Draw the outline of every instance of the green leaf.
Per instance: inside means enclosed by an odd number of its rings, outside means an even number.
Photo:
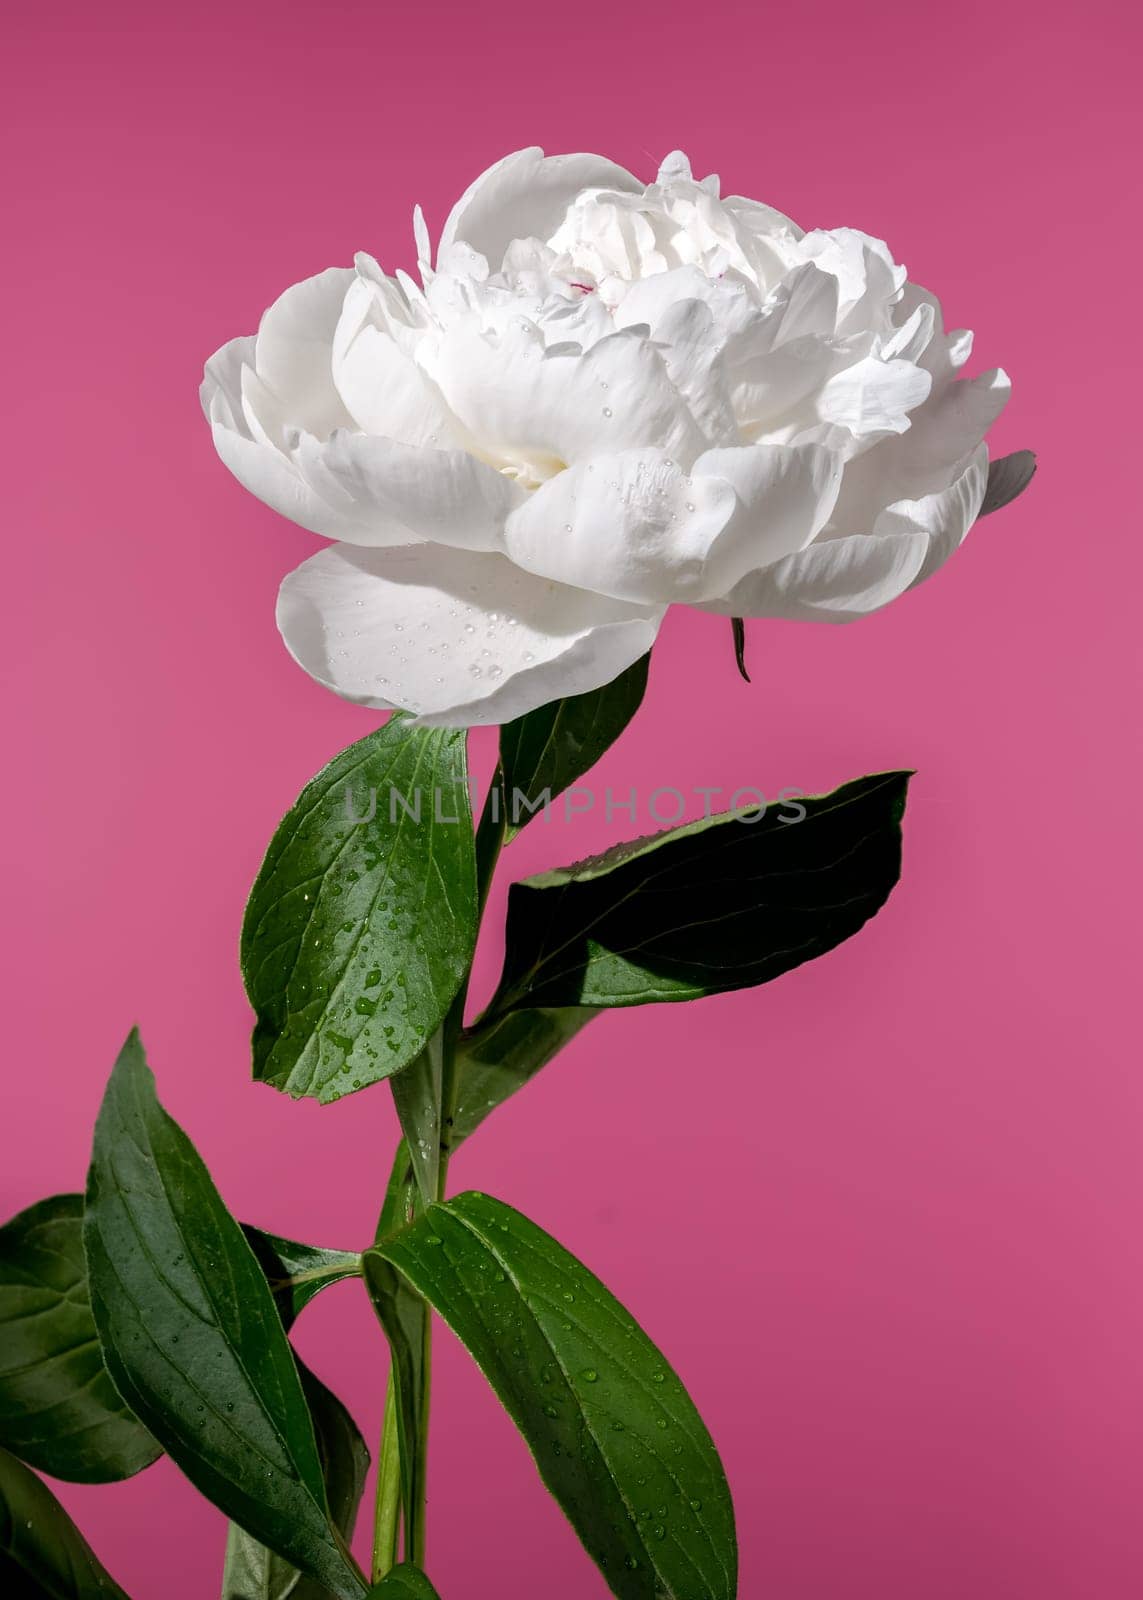
[[[600,1014],[596,1008],[568,1008],[513,1011],[479,1024],[461,1036],[457,1051],[459,1089],[449,1144],[451,1151],[464,1141],[499,1105],[530,1081],[588,1022]]]
[[[413,1064],[389,1081],[404,1138],[403,1143],[408,1154],[420,1193],[427,1203],[436,1197],[440,1168],[442,1135],[441,1120],[444,1068],[443,1031],[437,1031]]]
[[[985,494],[978,516],[984,516],[1002,508],[1020,495],[1028,486],[1036,471],[1036,457],[1034,452],[1024,449],[994,460],[990,462]]]
[[[361,1271],[361,1254],[312,1246],[268,1233],[244,1224],[242,1230],[267,1279],[284,1326],[289,1329],[300,1312],[321,1290],[348,1277],[359,1276]]]
[[[733,1507],[718,1454],[683,1385],[629,1314],[588,1270],[532,1222],[491,1197],[470,1193],[432,1207],[414,1225],[365,1254],[366,1282],[393,1267],[426,1297],[467,1347],[525,1438],[542,1477],[619,1600],[733,1600],[737,1588]]]
[[[369,1455],[359,1431],[343,1404],[299,1361],[299,1373],[313,1423],[331,1514],[347,1546],[351,1539],[369,1465]],[[271,1552],[234,1523],[229,1525],[221,1600],[322,1600],[327,1600],[329,1591]]]
[[[585,774],[621,734],[637,710],[645,692],[650,656],[646,655],[601,689],[549,703],[502,727],[500,741],[506,812],[506,836],[510,839],[526,825],[532,809],[539,807],[546,790],[552,799]]]
[[[328,1101],[397,1073],[415,1059],[446,1013],[470,965],[477,923],[474,850],[463,730],[413,729],[400,715],[335,758],[305,789],[274,835],[247,906],[240,949],[246,989],[257,1016],[253,1042],[254,1076],[290,1094]]]
[[[413,1166],[406,1141],[402,1139],[397,1146],[375,1234],[375,1242],[379,1242],[408,1225],[414,1218],[417,1195],[417,1188]]]
[[[489,1017],[522,1008],[562,1006],[619,1006],[688,999],[761,984],[835,947],[853,934],[883,905],[900,873],[901,829],[909,774],[894,772],[860,779],[824,796],[801,799],[802,820],[786,821],[795,804],[717,815],[614,848],[596,858],[510,886],[505,965]]]
[[[248,1533],[328,1587],[339,1600],[357,1600],[365,1586],[329,1520],[320,1458],[294,1358],[263,1271],[186,1135],[160,1106],[137,1032],[132,1033],[115,1063],[97,1122],[86,1201],[85,1240],[93,1308],[107,1366],[119,1392],[200,1492]]]
[[[370,1600],[440,1600],[437,1592],[422,1572],[410,1565],[404,1564],[393,1569],[369,1592]]]
[[[12,1455],[0,1449],[0,1573],[5,1594],[15,1600],[127,1600],[125,1593],[104,1569],[59,1501],[32,1471]]]
[[[0,1444],[41,1471],[70,1482],[102,1483],[128,1478],[158,1458],[160,1447],[122,1401],[105,1370],[90,1304],[83,1247],[83,1196],[67,1193],[46,1199],[21,1212],[0,1229]]]

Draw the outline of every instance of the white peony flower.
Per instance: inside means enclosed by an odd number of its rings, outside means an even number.
[[[208,363],[201,396],[222,461],[262,501],[333,543],[283,582],[277,620],[290,653],[316,679],[354,702],[415,712],[423,723],[458,726],[506,721],[552,699],[602,686],[649,649],[668,604],[683,603],[730,616],[846,621],[881,607],[943,564],[981,511],[989,462],[982,438],[1009,396],[1003,371],[958,381],[972,336],[944,331],[938,301],[908,280],[883,243],[853,229],[806,232],[765,204],[720,194],[716,177],[694,182],[685,156],[671,154],[649,187],[605,159],[587,153],[549,158],[530,148],[485,171],[450,212],[434,265],[421,212],[414,216],[421,282],[385,274],[369,255],[291,287],[264,315],[257,335],[228,343]]]

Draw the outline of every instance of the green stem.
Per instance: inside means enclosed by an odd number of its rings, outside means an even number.
[[[401,1476],[396,1413],[397,1398],[391,1372],[380,1451],[377,1506],[374,1536],[373,1582],[377,1582],[395,1564]],[[404,1506],[405,1558],[421,1568],[425,1567],[427,1454],[431,1390],[432,1319],[426,1306],[422,1329],[423,1349],[421,1388],[417,1408],[418,1427],[411,1490],[412,1504]],[[440,1158],[434,1188],[437,1203],[445,1198],[459,1080],[457,1065],[457,1045],[462,1031],[468,986],[467,974],[433,1044],[440,1052],[440,1097],[439,1116]],[[479,925],[486,903],[490,884],[504,840],[505,824],[502,769],[498,765],[476,830],[475,845]],[[382,1219],[396,1220],[395,1195],[420,1214],[427,1196],[393,1187],[398,1179],[396,1166]]]
[[[391,1368],[387,1389],[379,1454],[371,1581],[376,1584],[397,1564],[399,1550],[401,1477],[397,1419],[397,1402],[395,1374]]]
[[[414,1493],[414,1504],[406,1524],[406,1559],[423,1570],[425,1565],[427,1504],[427,1459],[432,1367],[432,1317],[427,1307],[422,1326],[422,1381],[419,1411],[419,1433],[416,1449]]]
[[[449,1165],[452,1152],[456,1103],[459,1090],[459,1074],[457,1070],[457,1047],[463,1026],[470,973],[465,979],[443,1025],[443,1052],[440,1125],[441,1131],[441,1151],[437,1190],[438,1202],[445,1198]],[[478,929],[483,916],[492,880],[504,841],[507,821],[502,767],[498,762],[475,834],[475,847],[478,905]]]

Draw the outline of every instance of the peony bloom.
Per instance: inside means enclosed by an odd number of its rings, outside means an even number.
[[[283,581],[277,620],[290,653],[313,677],[345,697],[377,708],[404,707],[429,725],[502,723],[552,699],[602,686],[650,648],[667,606],[678,602],[730,616],[846,621],[880,608],[935,571],[958,546],[981,509],[989,467],[983,438],[1010,392],[1002,371],[960,381],[972,336],[944,330],[938,301],[908,280],[883,243],[853,229],[805,232],[763,203],[720,195],[716,177],[696,182],[684,155],[670,155],[649,187],[602,157],[580,154],[548,158],[535,149],[515,153],[482,174],[451,210],[435,255],[420,211],[414,218],[421,284],[400,271],[390,278],[367,254],[288,289],[263,317],[257,336],[231,341],[209,361],[201,395],[220,457],[243,484],[274,509],[333,542]]]

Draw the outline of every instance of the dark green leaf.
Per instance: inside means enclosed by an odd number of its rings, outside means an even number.
[[[369,1592],[370,1600],[440,1600],[437,1592],[422,1572],[410,1565],[402,1565],[395,1568]]]
[[[369,1455],[359,1431],[343,1404],[299,1361],[298,1366],[315,1433],[331,1514],[347,1546],[351,1539],[369,1465]],[[232,1522],[228,1531],[222,1600],[321,1600],[328,1600],[329,1591],[271,1552]]]
[[[360,1254],[316,1247],[283,1238],[243,1224],[243,1232],[267,1279],[284,1325],[288,1329],[301,1311],[321,1290],[342,1279],[361,1274]]]
[[[85,1240],[93,1307],[108,1369],[119,1392],[202,1494],[259,1541],[327,1586],[341,1600],[357,1600],[365,1586],[329,1520],[320,1458],[295,1362],[263,1271],[188,1138],[159,1105],[137,1032],[133,1032],[115,1064],[97,1122],[86,1201]]]
[[[900,830],[909,774],[896,772],[859,779],[829,794],[759,810],[717,815],[619,846],[596,858],[511,885],[509,897],[505,967],[490,1015],[539,1006],[615,1006],[683,1000],[760,984],[835,947],[856,932],[885,902],[900,873]],[[787,820],[795,806],[805,812],[801,820]]]
[[[15,1457],[0,1449],[0,1575],[4,1593],[11,1600],[125,1600],[125,1594],[104,1569],[59,1501],[34,1473]]]
[[[542,801],[545,790],[552,799],[584,775],[621,734],[641,704],[646,686],[650,656],[646,655],[601,689],[549,703],[502,727],[500,741],[508,838],[519,832]]]
[[[979,516],[983,516],[998,510],[1018,497],[1027,487],[1036,471],[1036,457],[1033,451],[1024,449],[994,460],[990,462],[986,489]]]
[[[286,1092],[327,1102],[398,1072],[412,1061],[441,1022],[468,969],[476,933],[476,886],[464,732],[413,728],[397,717],[338,756],[305,789],[275,834],[247,905],[242,938],[242,963],[247,992],[258,1016],[254,1036],[254,1076]]]
[[[83,1247],[83,1196],[67,1194],[43,1200],[17,1215],[0,1230],[0,1443],[43,1472],[68,1481],[93,1483],[117,1481],[138,1472],[161,1454],[160,1447],[122,1401],[105,1370],[90,1305]]]
[[[443,1034],[438,1030],[416,1061],[389,1081],[404,1138],[404,1145],[410,1159],[420,1193],[427,1203],[436,1197],[441,1157],[441,1112],[444,1063],[443,1056]]]
[[[375,1243],[380,1241],[408,1225],[414,1218],[417,1193],[414,1171],[406,1142],[402,1139],[397,1146],[376,1230]]]
[[[493,1110],[528,1082],[599,1012],[593,1008],[571,1008],[513,1011],[479,1024],[461,1037],[458,1046],[459,1089],[449,1144],[455,1150]]]
[[[471,1352],[529,1445],[544,1480],[619,1600],[733,1600],[737,1589],[733,1507],[718,1454],[686,1390],[653,1344],[600,1282],[549,1236],[514,1210],[484,1195],[466,1194],[430,1209],[408,1229],[365,1254],[368,1282],[387,1266],[395,1268],[431,1303]]]

